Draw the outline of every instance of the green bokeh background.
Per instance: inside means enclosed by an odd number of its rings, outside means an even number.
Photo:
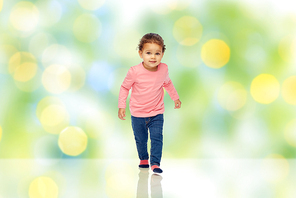
[[[120,86],[129,68],[141,62],[136,47],[141,36],[149,32],[155,32],[163,36],[167,49],[163,60],[169,67],[170,76],[180,96],[182,108],[174,111],[174,103],[166,93],[165,100],[165,108],[164,145],[163,158],[264,158],[272,154],[277,154],[289,159],[296,156],[295,147],[288,143],[285,134],[287,124],[296,118],[295,106],[287,103],[280,92],[276,100],[268,104],[262,104],[255,101],[250,92],[251,83],[255,77],[261,74],[270,74],[277,78],[280,85],[289,77],[295,75],[294,50],[288,46],[284,49],[290,60],[284,60],[279,54],[279,45],[283,38],[290,35],[295,39],[296,15],[279,13],[272,4],[261,5],[253,3],[230,1],[167,1],[164,5],[165,10],[155,11],[152,6],[140,5],[141,0],[134,5],[131,1],[123,7],[120,2],[106,0],[102,6],[95,10],[88,10],[82,7],[77,0],[68,0],[56,1],[52,0],[38,1],[31,1],[39,10],[39,22],[33,30],[25,33],[17,29],[11,24],[10,16],[13,8],[20,0],[4,0],[0,16],[0,44],[1,48],[0,83],[0,125],[2,129],[0,144],[0,158],[137,158],[137,154],[130,122],[130,115],[127,109],[127,120],[122,121],[117,118],[117,101]],[[70,117],[69,125],[81,128],[89,138],[86,150],[78,156],[69,156],[62,152],[58,145],[59,135],[46,132],[36,114],[37,107],[40,101],[47,96],[53,96],[60,99],[64,104]],[[85,75],[82,86],[78,89],[56,94],[48,92],[40,81],[46,67],[42,60],[45,49],[53,44],[65,46],[72,55],[71,65],[79,65]],[[14,46],[19,52],[30,52],[35,56],[39,69],[35,77],[34,85],[36,89],[29,91],[20,90],[12,75],[8,71],[11,54],[2,50],[5,45]],[[221,39],[229,46],[231,53],[229,62],[220,69],[209,68],[201,59],[201,48],[209,39]],[[195,17],[203,27],[202,36],[199,42],[191,46],[180,45],[174,37],[173,32],[175,22],[183,16]],[[228,111],[220,106],[217,97],[221,85],[230,81],[239,82],[247,92],[247,100],[245,105],[237,111]],[[73,30],[74,22],[81,14],[90,14],[100,22],[98,27],[81,26],[81,30],[87,40],[92,33],[84,29],[98,30],[99,35],[93,42],[83,42],[77,39]],[[39,48],[32,48],[32,43],[37,36],[46,35]],[[56,21],[49,25],[44,18],[57,17]],[[46,13],[42,3],[52,6]],[[76,76],[72,76],[72,84],[76,82]],[[137,13],[133,9],[140,9]]]

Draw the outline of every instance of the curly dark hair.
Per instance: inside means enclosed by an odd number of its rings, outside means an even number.
[[[141,52],[145,43],[155,43],[161,46],[162,48],[162,52],[165,52],[166,47],[165,49],[164,41],[160,35],[155,33],[148,33],[144,35],[141,39],[139,45],[138,43],[138,48]]]

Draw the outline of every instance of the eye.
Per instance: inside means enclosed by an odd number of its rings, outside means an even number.
[[[150,55],[151,53],[152,52],[148,52],[146,53]]]
[[[160,53],[156,53],[156,55],[160,55]]]

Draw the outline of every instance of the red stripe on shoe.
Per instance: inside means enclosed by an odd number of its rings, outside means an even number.
[[[140,160],[140,165],[148,165],[149,164],[148,160]]]
[[[160,168],[159,167],[158,165],[154,165],[150,168],[153,170],[156,168]]]

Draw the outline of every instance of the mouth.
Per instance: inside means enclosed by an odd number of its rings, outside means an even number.
[[[156,63],[158,61],[148,61],[151,63]]]

